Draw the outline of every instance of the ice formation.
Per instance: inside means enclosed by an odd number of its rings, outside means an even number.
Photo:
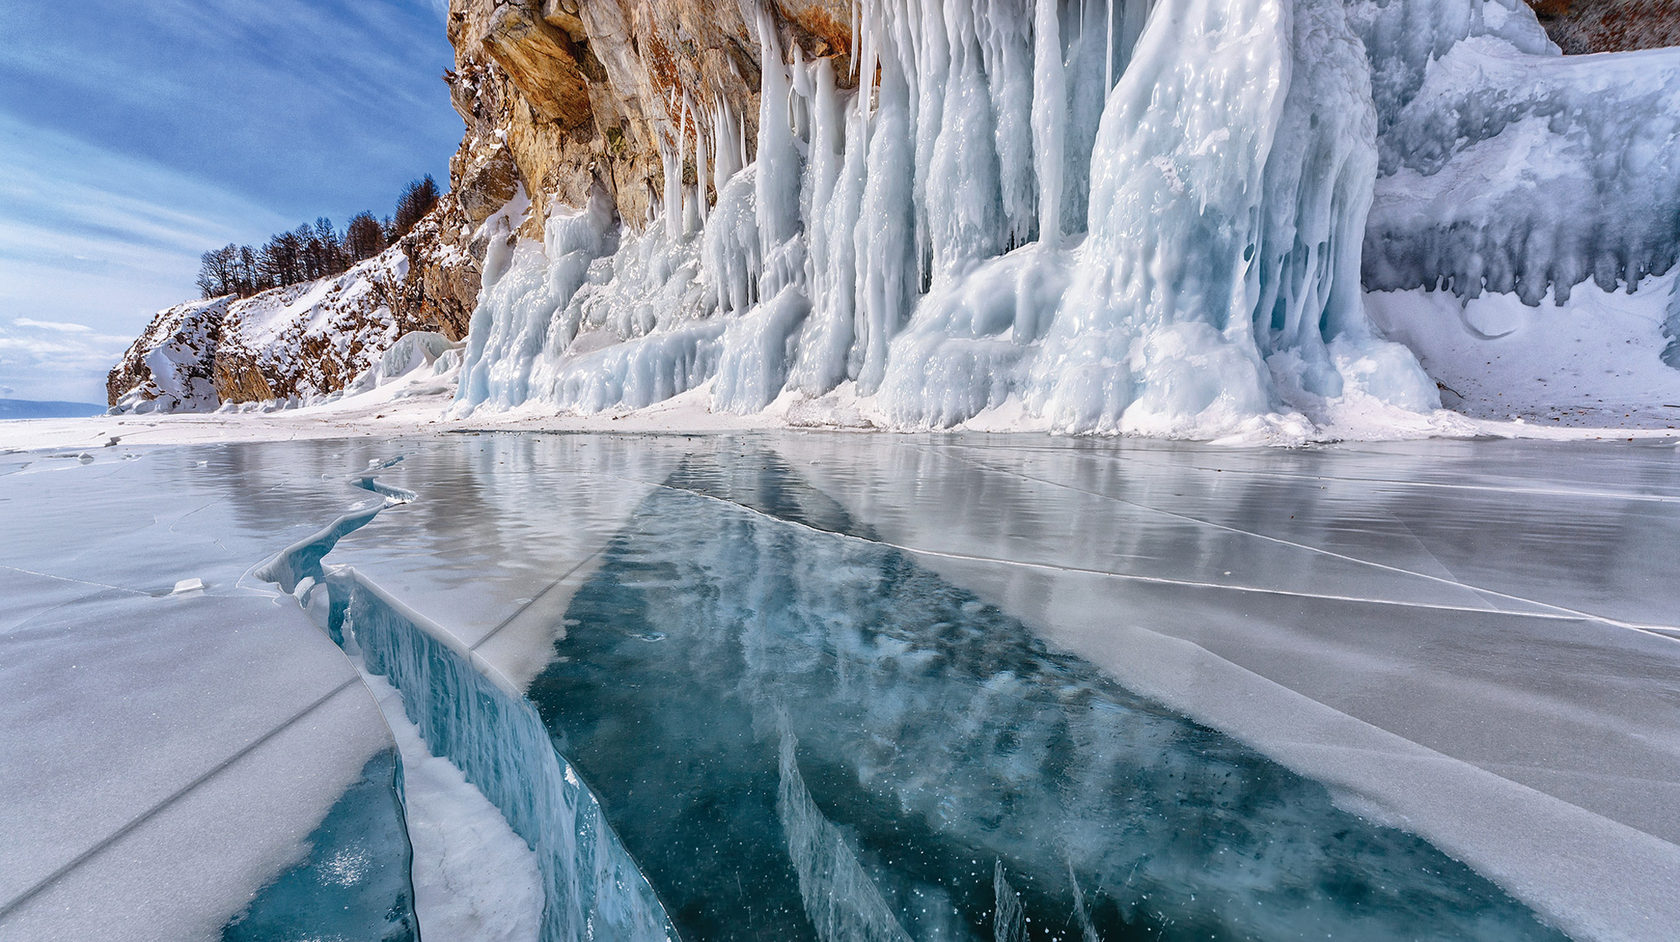
[[[1365,281],[1372,290],[1443,286],[1468,299],[1486,292],[1515,294],[1532,307],[1548,296],[1562,306],[1573,288],[1590,279],[1603,291],[1637,288],[1646,277],[1670,270],[1680,249],[1680,167],[1668,159],[1680,130],[1680,51],[1673,49],[1561,58],[1524,5],[1507,0],[1465,4],[1436,1],[1429,3],[1356,4],[1348,9],[1368,48],[1387,51],[1372,55],[1381,128],[1380,175],[1365,248]]]
[[[832,61],[788,61],[773,14],[759,12],[763,91],[756,149],[750,156],[730,109],[685,106],[667,141],[661,216],[639,232],[616,223],[603,193],[582,210],[552,208],[541,243],[512,239],[517,209],[499,220],[455,411],[538,403],[581,412],[641,407],[708,383],[713,411],[758,412],[789,391],[811,399],[849,383],[889,425],[949,427],[1017,397],[1043,424],[1072,431],[1210,432],[1339,396],[1350,381],[1407,410],[1435,407],[1435,391],[1412,356],[1376,337],[1362,311],[1358,264],[1378,153],[1369,64],[1338,0],[1124,0],[1103,4],[945,2],[864,4],[858,16],[855,77],[836,75]],[[716,189],[682,185],[687,153]],[[841,86],[862,75],[862,92]]]
[[[1013,401],[1038,428],[1210,435],[1297,410],[1317,422],[1349,398],[1420,412],[1439,406],[1437,389],[1408,348],[1386,341],[1365,315],[1363,289],[1446,288],[1467,299],[1489,291],[1564,303],[1578,283],[1631,290],[1675,264],[1680,238],[1680,170],[1663,158],[1680,132],[1680,55],[1670,50],[1562,59],[1521,0],[1022,0],[870,1],[858,7],[852,75],[783,43],[773,12],[760,8],[761,110],[752,149],[728,104],[686,101],[665,133],[665,184],[657,217],[641,228],[616,221],[604,193],[582,210],[551,207],[541,244],[512,237],[525,200],[500,221],[454,411],[536,404],[582,413],[640,408],[702,386],[712,411],[746,413],[847,388],[877,425],[948,428]]]

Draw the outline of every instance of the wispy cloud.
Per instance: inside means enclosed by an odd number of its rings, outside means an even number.
[[[102,401],[104,397],[104,376],[131,341],[121,336],[100,334],[82,325],[41,322],[28,318],[16,318],[8,323],[0,321],[0,385],[9,390],[5,395],[32,399]]]
[[[323,213],[340,219],[364,208],[385,212],[404,182],[429,170],[440,175],[461,129],[439,76],[453,60],[434,0],[267,0],[258,4],[243,0],[87,0],[71,5],[26,5],[8,15],[8,41],[0,44],[0,83],[10,91],[0,108],[38,126],[58,127],[123,152],[142,155],[241,193],[299,220]]]
[[[13,322],[17,327],[30,328],[65,333],[87,334],[93,332],[91,328],[85,325],[75,323],[42,321],[20,317]]]

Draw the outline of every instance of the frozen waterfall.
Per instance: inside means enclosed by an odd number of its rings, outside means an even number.
[[[830,60],[804,61],[767,10],[755,20],[763,65],[758,138],[750,154],[739,116],[724,103],[682,102],[682,120],[666,126],[662,218],[639,228],[616,221],[605,191],[583,208],[549,207],[541,243],[514,239],[522,204],[491,220],[493,240],[454,411],[535,405],[580,413],[639,408],[692,391],[714,412],[750,413],[799,401],[856,400],[875,423],[895,427],[949,427],[992,411],[1003,423],[1068,431],[1213,436],[1262,424],[1322,422],[1346,399],[1417,412],[1439,407],[1436,389],[1409,350],[1380,338],[1365,315],[1361,282],[1534,293],[1592,278],[1615,285],[1673,265],[1675,213],[1648,210],[1616,237],[1593,212],[1534,219],[1533,181],[1437,207],[1467,149],[1531,146],[1585,154],[1635,111],[1677,115],[1670,54],[1647,55],[1649,74],[1616,89],[1627,66],[1561,61],[1521,0],[867,0],[859,7],[850,75]],[[1654,117],[1620,148],[1613,173],[1670,175],[1652,148],[1675,131]],[[1488,59],[1501,82],[1530,91],[1478,109],[1464,76]],[[1659,198],[1680,205],[1680,180],[1661,179]],[[1582,103],[1610,95],[1611,107],[1596,115]]]

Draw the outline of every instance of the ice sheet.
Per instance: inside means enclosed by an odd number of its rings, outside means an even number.
[[[1417,833],[1487,875],[1573,935],[1666,939],[1680,923],[1664,882],[1679,874],[1680,721],[1654,704],[1673,703],[1677,601],[1658,561],[1680,540],[1680,483],[1669,444],[1550,445],[1530,442],[1427,442],[1275,451],[1009,436],[861,436],[823,432],[733,436],[488,435],[419,445],[389,479],[420,495],[342,541],[328,562],[347,563],[470,648],[483,668],[520,690],[596,622],[579,614],[580,593],[604,579],[606,561],[629,546],[655,585],[692,555],[728,547],[738,526],[865,542],[896,552],[1142,693],[1330,787],[1340,806]],[[641,536],[651,508],[684,494],[705,501],[715,521],[680,539]],[[783,585],[847,613],[873,590],[822,587],[853,576],[819,567]],[[770,470],[781,496],[732,497],[716,482]],[[749,567],[717,583],[725,599],[779,569],[725,555],[720,565]],[[801,495],[809,490],[853,521],[849,530]],[[693,483],[700,467],[720,469],[705,488]]]
[[[296,868],[329,866],[340,851],[357,859],[313,897],[363,932],[371,923],[399,933],[411,922],[407,840],[390,772],[395,750],[377,710],[342,656],[290,600],[241,580],[276,543],[344,505],[343,490],[325,495],[282,447],[267,465],[234,447],[142,453],[118,447],[84,461],[42,459],[5,478],[0,488],[0,570],[7,589],[0,624],[0,750],[8,756],[0,771],[0,938],[208,939],[241,913],[267,927],[306,932],[330,926],[287,902],[284,874]],[[383,835],[347,833],[344,823],[316,831],[331,812],[363,829],[378,821]],[[354,785],[372,797],[344,804]],[[385,777],[372,772],[383,756]]]
[[[361,500],[385,507],[319,560],[369,586],[347,624],[375,645],[434,753],[453,757],[549,860],[547,906],[611,899],[615,918],[658,935],[658,906],[631,890],[642,871],[680,928],[714,924],[682,900],[767,906],[752,918],[924,936],[1016,899],[1026,915],[1163,927],[1352,925],[1382,936],[1388,907],[1325,891],[1252,923],[1252,902],[1312,871],[1377,874],[1363,851],[1336,850],[1308,867],[1296,849],[1326,845],[1315,829],[1362,818],[1359,844],[1424,837],[1391,853],[1466,862],[1478,873],[1415,888],[1412,923],[1480,913],[1474,935],[1528,933],[1506,890],[1552,925],[1585,938],[1671,938],[1680,921],[1667,887],[1680,876],[1680,720],[1675,720],[1676,595],[1659,562],[1680,539],[1680,479],[1671,445],[1472,441],[1350,445],[1284,451],[998,435],[882,436],[790,432],[703,436],[465,434],[398,442],[272,443],[29,458],[0,479],[0,514],[31,525],[0,562],[0,578],[24,600],[1,620],[8,755],[44,757],[0,767],[7,831],[27,838],[0,850],[8,900],[45,885],[0,916],[0,937],[83,932],[99,898],[156,914],[134,937],[202,937],[321,861],[303,845],[391,743],[352,671],[296,607],[244,571],[288,543],[303,546]],[[1251,889],[1133,899],[1112,862],[1150,845],[1153,823],[1124,839],[1076,822],[1126,820],[1089,776],[1223,756],[1235,779],[1184,801],[1289,783],[1283,818],[1208,812],[1261,831]],[[756,783],[720,803],[763,801],[754,860],[787,860],[754,894],[721,892],[726,870],[660,826],[681,823],[695,849],[728,836],[666,807],[687,773],[640,776],[723,733],[733,697],[746,697]],[[576,843],[554,837],[502,769],[530,749],[550,757],[559,739],[558,783],[578,768]],[[1009,813],[1031,833],[1063,820],[1068,860],[1052,863],[972,826],[987,817],[985,775],[1014,784]],[[1049,702],[1094,696],[1215,746],[1175,752],[1175,733],[1110,753],[1107,721]],[[529,690],[546,725],[509,738],[473,724],[518,714],[517,692]],[[1057,722],[1078,733],[1053,769],[1029,759]],[[595,799],[631,854],[616,858],[586,825]],[[1219,872],[1164,845],[1148,853],[1149,867]],[[1064,820],[1037,802],[1047,784],[1086,811]],[[645,709],[667,726],[600,727]],[[1418,901],[1470,894],[1443,911]]]

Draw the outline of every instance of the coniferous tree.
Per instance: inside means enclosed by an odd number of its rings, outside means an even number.
[[[238,251],[236,285],[238,294],[242,297],[248,297],[268,287],[262,278],[259,268],[257,253],[248,245],[241,245]]]
[[[261,248],[261,268],[271,284],[279,286],[290,285],[302,280],[301,274],[302,256],[304,248],[295,232],[283,232],[275,236]]]
[[[385,232],[378,220],[370,213],[364,211],[351,219],[345,234],[344,246],[348,261],[352,264],[378,254],[386,247]]]
[[[343,237],[335,230],[331,221],[325,217],[319,217],[315,222],[314,233],[321,246],[323,274],[330,275],[342,273],[348,267],[343,248]]]
[[[230,244],[203,254],[196,284],[206,299],[232,294],[243,298],[273,288],[340,274],[355,263],[379,254],[413,228],[437,203],[442,195],[434,179],[428,175],[409,184],[399,198],[395,216],[381,220],[365,210],[353,217],[344,232],[337,231],[328,217],[318,217],[313,224],[303,223],[294,230],[277,234],[260,247]]]
[[[236,246],[230,244],[222,248],[204,253],[201,257],[201,268],[196,282],[204,298],[209,299],[237,292],[236,270],[238,251]]]
[[[404,190],[398,202],[392,224],[394,235],[389,241],[394,242],[413,228],[437,203],[441,195],[437,183],[428,173],[424,178],[411,182]]]

